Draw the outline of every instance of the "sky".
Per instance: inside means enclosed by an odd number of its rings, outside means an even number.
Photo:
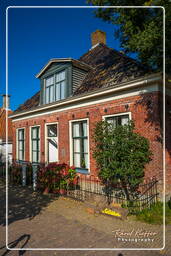
[[[94,10],[96,9],[84,8],[12,8],[8,8],[8,93],[11,95],[10,104],[11,109],[14,110],[21,104],[36,93],[39,89],[39,80],[35,76],[48,61],[52,58],[64,58],[71,57],[77,59],[91,48],[91,41],[90,37],[92,32],[98,29],[105,31],[107,38],[107,45],[117,50],[121,50],[119,41],[114,38],[114,31],[116,28],[114,25],[107,23],[95,17]],[[1,0],[0,4],[1,18],[0,22],[1,26],[0,68],[0,94],[6,93],[5,84],[5,9],[9,6],[36,6],[36,5],[49,6],[86,5],[86,0],[71,1],[67,0],[60,1],[56,0],[15,0]],[[0,106],[2,105],[2,101],[0,98]]]

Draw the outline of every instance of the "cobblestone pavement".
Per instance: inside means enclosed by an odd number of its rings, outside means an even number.
[[[34,193],[30,188],[14,187],[9,187],[9,213],[8,240],[10,248],[97,248],[146,248],[160,248],[163,246],[162,235],[162,226],[158,225],[151,225],[138,222],[131,218],[125,221],[103,215],[95,216],[87,212],[87,208],[82,202],[78,202],[71,199]],[[22,255],[26,256],[57,255],[65,256],[76,255],[97,255],[101,256],[105,255],[124,256],[157,256],[162,255],[167,256],[171,256],[171,226],[168,225],[166,229],[166,248],[163,250],[124,250],[118,249],[114,251],[110,250],[98,251],[70,251],[56,251],[58,250],[46,251],[40,250],[36,251],[30,250],[8,251],[5,246],[5,186],[0,182],[0,255],[3,256],[7,255],[12,256]],[[134,241],[119,241],[120,237],[116,236],[117,230],[131,233],[124,236],[128,239],[134,239]],[[150,240],[137,241],[136,238],[143,237],[139,234],[145,231],[154,232],[149,236]]]

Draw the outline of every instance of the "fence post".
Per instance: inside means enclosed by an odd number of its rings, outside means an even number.
[[[37,183],[37,175],[38,165],[39,164],[35,163],[33,165],[32,163],[33,175],[33,190],[36,191]]]
[[[26,164],[22,164],[22,186],[26,186]]]

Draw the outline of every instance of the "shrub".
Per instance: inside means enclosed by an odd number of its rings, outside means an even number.
[[[38,173],[38,187],[43,190],[47,188],[48,188],[49,192],[53,192],[53,190],[61,189],[65,189],[73,185],[76,181],[76,172],[74,167],[70,167],[69,165],[65,164],[50,163],[45,167],[41,167]]]
[[[151,206],[151,208],[148,208],[138,212],[136,216],[137,220],[145,222],[152,224],[163,224],[163,203],[161,202],[157,202],[157,203]],[[166,224],[171,224],[171,210],[168,203],[166,203],[165,211],[166,215]]]
[[[99,169],[99,177],[105,185],[107,187],[111,187],[116,185],[120,183],[126,197],[128,201],[132,200],[136,194],[135,192],[139,185],[142,181],[144,176],[144,170],[145,164],[150,161],[151,152],[149,148],[149,141],[145,138],[139,134],[134,132],[134,124],[131,120],[128,125],[119,125],[116,127],[106,121],[101,121],[96,124],[94,131],[94,137],[95,145],[93,155],[95,159]]]

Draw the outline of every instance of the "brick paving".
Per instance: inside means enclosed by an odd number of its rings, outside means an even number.
[[[43,195],[33,192],[30,188],[14,187],[15,186],[9,188],[9,230],[8,235],[9,243],[9,247],[14,248],[89,248],[127,248],[132,247],[136,248],[140,247],[155,248],[162,247],[162,226],[158,225],[151,225],[135,221],[132,217],[125,221],[101,215],[97,216],[90,214],[86,211],[86,207],[82,202],[78,202],[68,198],[58,198],[55,196]],[[0,248],[1,246],[0,255],[14,256],[21,255],[27,256],[48,255],[85,255],[95,255],[99,256],[103,255],[126,256],[134,255],[145,256],[160,256],[158,255],[171,256],[171,226],[168,225],[166,231],[166,248],[163,250],[141,250],[136,251],[128,250],[121,250],[113,251],[109,250],[101,251],[58,251],[54,250],[50,251],[45,251],[41,250],[37,251],[20,251],[8,251],[5,246],[5,218],[4,214],[5,210],[5,188],[1,182],[0,187],[1,192],[0,201],[1,208],[0,213]],[[136,232],[145,231],[151,231],[157,233],[157,234],[151,237],[155,241],[145,242],[137,242],[133,241],[129,242],[118,241],[114,234],[116,230],[128,232],[132,232],[131,238],[136,236]]]

